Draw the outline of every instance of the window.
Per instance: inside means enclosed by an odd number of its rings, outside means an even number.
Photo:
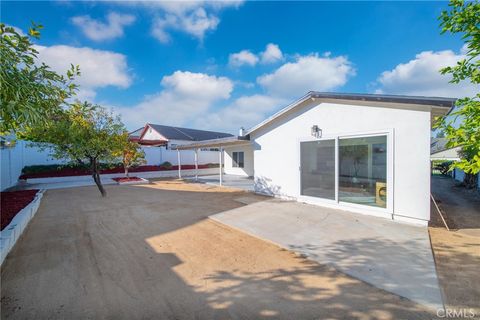
[[[232,167],[244,168],[244,152],[233,152],[232,155]]]

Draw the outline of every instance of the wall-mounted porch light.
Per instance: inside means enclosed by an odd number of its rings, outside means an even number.
[[[317,126],[319,125],[313,125],[311,128],[311,135],[316,138],[321,138],[322,136],[322,129]]]

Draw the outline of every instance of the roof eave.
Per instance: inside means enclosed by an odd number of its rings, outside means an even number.
[[[316,99],[320,100],[320,104],[324,100],[328,102],[328,100],[343,101],[356,101],[395,104],[431,106],[430,112],[435,109],[435,115],[445,115],[449,114],[455,105],[457,98],[426,97],[414,96],[377,95],[367,94],[347,94],[325,93],[310,91],[308,93],[280,110],[276,113],[255,126],[248,130],[245,135],[250,135],[283,115],[294,109],[301,104],[309,99]]]

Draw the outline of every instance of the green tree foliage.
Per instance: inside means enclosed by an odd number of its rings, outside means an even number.
[[[27,133],[32,141],[41,143],[38,147],[45,148],[49,148],[53,157],[58,159],[67,158],[80,164],[88,164],[93,178],[103,197],[107,194],[101,183],[99,163],[114,163],[118,162],[119,146],[123,146],[119,142],[125,135],[125,128],[120,119],[99,105],[93,105],[87,102],[82,103],[76,102],[68,108],[57,114],[43,125],[32,127]]]
[[[443,117],[437,122],[436,127],[442,130],[448,140],[447,146],[452,147],[461,146],[461,161],[455,162],[452,166],[463,170],[466,174],[465,184],[468,186],[474,186],[476,174],[480,172],[480,92],[474,96],[462,98],[457,101],[455,110],[449,116]],[[453,66],[446,67],[441,70],[441,74],[450,74],[452,77],[451,83],[458,83],[462,81],[469,81],[478,86],[480,84],[480,4],[478,1],[466,2],[459,0],[451,0],[450,5],[450,10],[442,12],[440,17],[442,33],[449,32],[455,34],[461,34],[467,50],[466,57]]]
[[[122,162],[125,171],[125,175],[128,179],[129,175],[129,169],[132,167],[138,166],[146,163],[144,150],[141,150],[140,145],[136,142],[130,141],[128,132],[126,131],[122,134],[117,136],[116,150],[114,153],[114,155],[121,158]]]
[[[76,87],[72,81],[79,74],[79,67],[72,65],[66,76],[60,75],[53,71],[46,65],[38,61],[38,53],[31,39],[39,38],[42,26],[33,24],[26,37],[13,28],[0,23],[0,101],[1,105],[0,116],[0,135],[6,135],[12,133],[23,134],[30,126],[44,123],[48,118],[53,116],[60,110],[65,101],[75,93]]]

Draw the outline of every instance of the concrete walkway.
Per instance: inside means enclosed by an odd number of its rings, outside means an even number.
[[[10,189],[12,190],[25,190],[38,189],[42,190],[59,189],[80,187],[89,186],[95,186],[94,180],[89,176],[82,176],[83,179],[71,180],[65,179],[65,181],[60,181],[40,183],[20,183],[15,186]],[[103,185],[117,184],[117,182],[110,178],[100,178]]]
[[[402,224],[384,219],[298,203],[273,199],[209,216],[214,220],[276,244],[282,247],[299,253],[321,263],[330,265],[347,274],[378,287],[434,309],[442,308],[443,304],[437,277],[427,228]]]

